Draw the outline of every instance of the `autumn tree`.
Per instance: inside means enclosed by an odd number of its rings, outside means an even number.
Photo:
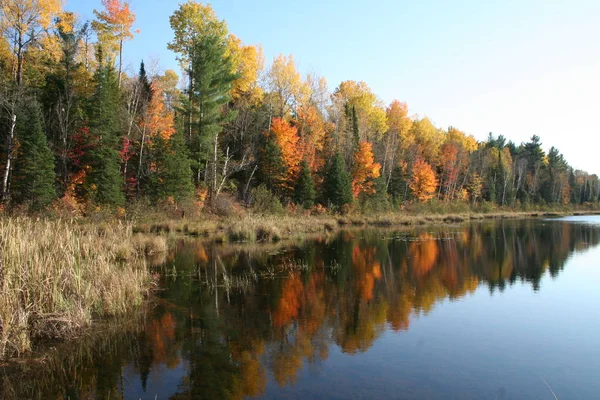
[[[429,163],[419,158],[414,164],[412,170],[411,179],[409,183],[409,186],[414,196],[421,202],[425,202],[431,199],[435,194],[438,183],[435,173]]]
[[[102,0],[103,11],[93,10],[97,20],[92,22],[93,29],[97,32],[98,38],[104,49],[107,54],[117,53],[119,61],[118,74],[118,84],[121,85],[122,75],[122,61],[123,45],[124,41],[133,39],[132,26],[136,19],[135,14],[131,11],[129,2],[118,0]]]
[[[191,141],[192,136],[194,112],[194,81],[195,73],[193,60],[195,51],[199,43],[208,37],[212,37],[219,42],[225,42],[227,34],[227,27],[225,22],[217,17],[215,12],[209,4],[203,4],[193,0],[189,0],[181,5],[170,17],[170,25],[174,33],[174,39],[168,43],[168,49],[175,52],[182,68],[186,73],[188,77],[188,99],[186,129],[187,142]]]
[[[394,169],[397,165],[398,160],[402,154],[400,154],[401,150],[409,147],[410,145],[408,137],[408,133],[412,125],[412,121],[408,116],[408,105],[395,99],[386,109],[386,120],[388,128],[384,135],[383,140],[384,144],[383,159],[382,174],[385,178],[386,188],[389,187]]]
[[[14,79],[17,84],[21,85],[23,81],[23,76],[24,56],[29,47],[37,45],[41,36],[45,35],[47,30],[53,22],[54,18],[62,9],[63,0],[0,0],[0,27],[3,31],[2,33],[9,39],[17,64],[14,70]]]
[[[280,55],[275,57],[271,66],[267,73],[267,88],[269,91],[269,96],[268,101],[270,105],[272,115],[282,118],[287,116],[305,102],[309,93],[309,89],[303,80],[295,65],[293,55],[286,56]]]
[[[271,125],[271,134],[280,150],[282,162],[284,167],[284,172],[280,179],[282,187],[280,188],[282,193],[290,193],[294,186],[295,181],[299,171],[299,166],[302,155],[299,151],[298,146],[299,138],[297,132],[297,128],[281,118],[274,118]]]
[[[375,189],[373,184],[375,179],[380,177],[381,165],[374,161],[374,157],[372,149],[372,144],[368,142],[361,142],[357,150],[354,155],[354,160],[352,174],[352,184],[354,197],[358,198],[361,193],[372,194],[374,193]]]
[[[65,12],[58,17],[54,34],[60,49],[60,57],[58,62],[52,65],[52,69],[46,77],[42,99],[46,114],[49,116],[46,126],[58,159],[57,172],[59,177],[61,193],[65,191],[70,179],[71,167],[69,160],[69,154],[73,145],[73,137],[83,122],[83,116],[85,109],[85,102],[90,93],[92,75],[87,72],[81,58],[83,37],[88,27],[87,23],[80,26],[74,13]]]
[[[377,139],[387,131],[386,113],[380,99],[376,96],[365,82],[347,81],[343,81],[335,90],[332,96],[333,106],[339,122],[342,116],[347,116],[347,106],[351,112],[353,107],[356,114],[356,119],[360,124],[358,128],[359,141]],[[339,125],[341,129],[347,129],[343,125]],[[353,134],[354,136],[354,129],[352,129]]]

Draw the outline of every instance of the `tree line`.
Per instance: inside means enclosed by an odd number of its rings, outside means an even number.
[[[83,21],[74,13],[63,9],[63,1],[0,0],[0,140],[1,194],[3,207],[22,207],[34,211],[53,206],[84,213],[89,207],[122,206],[141,200],[177,205],[187,201],[218,209],[221,198],[235,198],[248,204],[266,199],[270,209],[280,209],[283,203],[308,209],[346,211],[356,207],[371,211],[395,209],[408,202],[487,202],[503,206],[531,205],[572,205],[599,202],[600,192],[599,176],[572,168],[554,146],[546,153],[537,134],[519,145],[498,134],[480,141],[454,127],[438,128],[426,117],[410,116],[407,104],[394,99],[387,107],[365,82],[345,81],[330,91],[326,79],[315,74],[300,75],[292,56],[279,55],[265,69],[261,46],[246,45],[230,31],[209,5],[190,0],[180,5],[170,18],[173,36],[167,47],[177,54],[183,76],[141,63],[138,72],[129,72],[122,66],[126,43],[134,37],[135,14],[126,0],[104,0],[93,21]]]

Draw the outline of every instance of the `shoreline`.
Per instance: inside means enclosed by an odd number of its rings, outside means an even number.
[[[157,223],[134,224],[132,232],[144,234],[165,234],[202,239],[224,244],[231,243],[265,243],[303,239],[306,235],[327,234],[343,229],[352,228],[386,228],[454,224],[472,221],[561,217],[589,215],[600,215],[600,210],[572,210],[570,211],[495,211],[486,213],[476,212],[463,213],[413,214],[387,213],[369,216],[360,214],[352,215],[249,215],[238,217],[224,217],[210,216],[203,220],[173,220]]]

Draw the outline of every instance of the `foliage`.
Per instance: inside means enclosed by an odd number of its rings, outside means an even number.
[[[307,162],[303,160],[300,167],[300,172],[296,184],[294,191],[294,200],[297,204],[302,205],[306,209],[312,208],[315,202],[316,198],[316,194],[313,177]]]
[[[44,130],[40,106],[37,102],[33,102],[23,106],[23,115],[18,118],[18,139],[20,146],[14,176],[14,199],[16,203],[25,203],[34,211],[42,210],[56,199],[56,191],[54,185],[56,176],[54,170],[54,158],[52,152],[48,146]]]
[[[432,168],[426,161],[420,159],[415,162],[412,171],[411,178],[409,185],[413,195],[420,201],[424,202],[429,200],[434,196],[438,183]]]
[[[264,185],[260,185],[256,188],[252,189],[251,194],[251,206],[253,211],[260,214],[279,214],[283,213],[283,207],[281,203],[277,197]]]
[[[324,181],[324,205],[331,205],[338,211],[342,211],[344,207],[353,203],[352,185],[350,175],[346,170],[346,166],[343,157],[338,152],[328,163],[326,166]]]

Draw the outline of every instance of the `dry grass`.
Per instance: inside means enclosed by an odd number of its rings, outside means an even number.
[[[95,316],[101,317],[122,315],[141,304],[149,287],[150,280],[143,254],[165,249],[166,243],[158,239],[142,240],[133,236],[131,226],[120,223],[97,227],[60,221],[33,220],[28,218],[0,218],[0,342],[0,359],[29,351],[37,339],[53,338],[62,339],[72,336],[90,325]]]

